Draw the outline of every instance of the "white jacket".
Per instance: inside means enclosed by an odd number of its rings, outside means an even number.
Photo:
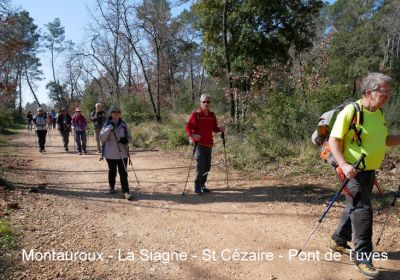
[[[128,141],[131,142],[132,138],[128,128],[125,122],[121,119],[120,119],[114,130],[110,120],[105,123],[100,133],[100,139],[103,145],[103,156],[107,159],[121,159],[120,151],[122,154],[122,158],[128,158],[128,145],[126,144],[118,143],[119,140],[124,137],[127,137]]]

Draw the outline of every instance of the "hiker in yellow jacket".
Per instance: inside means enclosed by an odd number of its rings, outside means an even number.
[[[332,250],[351,256],[354,260],[356,266],[368,279],[376,279],[380,272],[374,268],[371,258],[372,254],[372,233],[373,215],[370,196],[375,180],[375,170],[379,169],[385,155],[386,147],[400,144],[400,135],[389,135],[382,109],[390,99],[392,78],[380,73],[370,73],[363,78],[360,86],[363,98],[356,102],[361,106],[360,114],[357,118],[356,130],[348,129],[354,120],[354,106],[348,105],[339,113],[331,132],[329,140],[331,151],[339,167],[346,177],[350,179],[345,190],[346,196],[346,205],[338,226],[332,237],[331,246]],[[365,163],[360,166],[360,170],[356,170],[352,165],[359,159],[362,153],[366,154]],[[354,252],[347,243],[352,240],[352,233],[354,237]]]

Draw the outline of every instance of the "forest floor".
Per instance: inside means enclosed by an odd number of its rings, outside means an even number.
[[[207,186],[214,192],[198,196],[193,191],[193,168],[184,197],[182,193],[191,159],[191,148],[187,152],[134,150],[131,156],[141,186],[137,185],[133,171],[129,172],[130,188],[135,197],[134,201],[123,200],[117,176],[117,193],[113,195],[108,194],[107,165],[95,151],[93,137],[90,138],[88,155],[78,155],[73,151],[72,138],[69,152],[64,152],[60,137],[56,131],[51,131],[45,153],[39,153],[36,147],[34,134],[23,130],[10,138],[13,146],[13,156],[4,156],[1,162],[8,179],[16,185],[13,191],[5,191],[6,201],[19,203],[17,209],[5,213],[14,231],[18,234],[18,248],[1,253],[0,278],[9,279],[294,279],[364,279],[347,256],[342,256],[332,260],[329,242],[344,206],[343,198],[334,205],[300,256],[295,258],[296,250],[301,246],[325,208],[327,202],[335,193],[336,183],[306,175],[281,177],[271,174],[262,177],[230,170],[229,189],[225,180],[225,168],[221,156],[214,151],[214,159]],[[374,249],[384,258],[373,263],[381,272],[381,279],[400,279],[400,222],[398,213],[391,215],[380,245]],[[388,210],[375,211],[374,222],[374,242],[381,229]],[[77,259],[65,260],[61,258],[70,258],[73,253]],[[49,255],[57,259],[48,261]]]

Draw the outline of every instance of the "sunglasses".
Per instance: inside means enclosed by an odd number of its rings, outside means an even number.
[[[202,103],[208,103],[208,104],[212,102],[210,101],[202,101]]]
[[[374,91],[380,94],[378,95],[385,96],[390,96],[392,94],[391,91],[385,91],[381,89],[378,89]]]

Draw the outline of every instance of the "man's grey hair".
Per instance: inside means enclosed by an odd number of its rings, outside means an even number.
[[[360,85],[361,92],[364,96],[367,90],[369,90],[374,91],[372,90],[377,90],[379,86],[379,84],[384,83],[389,83],[389,85],[392,81],[392,79],[390,76],[380,73],[369,73],[368,75],[363,78]]]
[[[101,103],[97,103],[96,102],[95,107],[101,106]]]
[[[211,96],[207,94],[202,94],[200,98],[200,101],[204,100],[208,98],[209,99],[211,99]]]

